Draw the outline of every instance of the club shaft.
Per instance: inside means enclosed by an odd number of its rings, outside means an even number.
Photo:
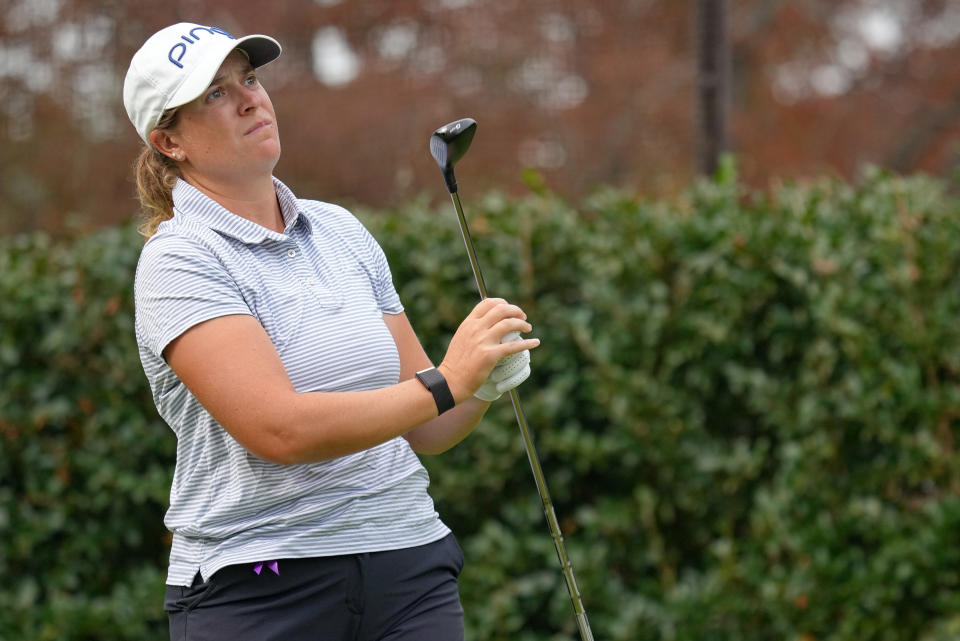
[[[464,214],[458,194],[455,190],[451,195],[458,218],[459,225],[471,266],[472,270],[481,298],[484,299],[488,298],[485,284],[476,254],[474,246]]]
[[[525,449],[542,503],[545,515],[555,546],[566,584],[574,609],[582,641],[593,641],[593,637],[575,578],[573,569],[566,552],[563,538],[532,436],[527,423],[516,389],[511,389],[509,393]],[[455,190],[451,195],[457,214],[460,228],[473,273],[481,298],[487,298],[486,288],[473,243],[458,194]]]

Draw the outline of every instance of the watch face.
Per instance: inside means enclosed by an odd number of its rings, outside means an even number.
[[[428,368],[416,373],[417,378],[427,385],[428,388],[444,379],[436,368]]]

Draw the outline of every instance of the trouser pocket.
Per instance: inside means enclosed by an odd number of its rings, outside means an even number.
[[[166,586],[164,605],[164,610],[168,613],[170,637],[170,641],[187,641],[187,621],[189,613],[210,597],[214,587],[214,576],[204,582],[198,572],[191,586]]]

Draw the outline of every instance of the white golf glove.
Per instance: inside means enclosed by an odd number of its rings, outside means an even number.
[[[529,377],[531,370],[529,365],[530,361],[529,349],[502,358],[493,369],[485,382],[477,391],[474,396],[484,401],[491,402],[497,400],[504,393],[516,387]],[[514,331],[504,336],[500,343],[521,340],[520,332]]]

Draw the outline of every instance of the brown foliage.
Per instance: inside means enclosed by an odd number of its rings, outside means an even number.
[[[479,121],[478,137],[458,173],[464,191],[519,190],[524,167],[538,168],[550,186],[575,199],[604,183],[664,195],[683,187],[694,172],[696,75],[693,3],[644,0],[285,0],[269,3],[179,0],[163,3],[79,0],[50,3],[13,0],[0,9],[0,68],[5,88],[0,111],[1,233],[74,224],[96,226],[128,219],[136,207],[130,168],[140,143],[123,111],[119,91],[130,56],[152,31],[180,20],[217,24],[236,34],[260,32],[276,36],[285,54],[262,73],[279,116],[284,154],[276,173],[304,197],[386,206],[424,191],[443,197],[442,181],[427,152],[428,135],[439,125],[466,115]],[[943,174],[953,169],[960,132],[960,68],[953,63],[960,48],[957,1],[875,2],[872,14],[862,0],[729,0],[727,6],[732,68],[729,138],[745,180],[759,186],[774,178],[830,173],[853,178],[864,163]],[[324,84],[316,75],[318,32],[335,27],[356,58],[356,75],[342,85]],[[864,26],[884,27],[884,16],[896,16],[899,46],[877,46]]]

